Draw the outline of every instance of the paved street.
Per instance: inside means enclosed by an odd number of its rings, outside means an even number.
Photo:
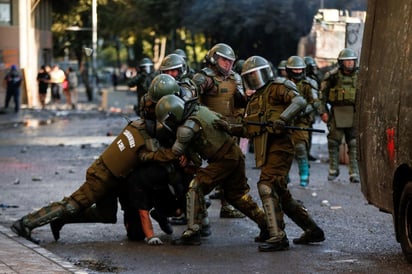
[[[334,182],[327,182],[327,162],[326,139],[325,134],[314,134],[312,153],[319,160],[311,163],[311,179],[309,187],[301,188],[298,184],[297,164],[292,166],[290,189],[295,198],[303,202],[315,220],[325,231],[327,240],[323,243],[307,246],[291,245],[289,251],[273,253],[259,253],[253,239],[259,232],[255,224],[247,219],[219,219],[220,202],[213,199],[209,212],[212,228],[212,236],[202,239],[202,245],[195,247],[180,247],[170,245],[171,240],[182,233],[184,226],[175,226],[173,236],[164,235],[155,222],[153,226],[165,244],[157,247],[149,246],[141,242],[131,242],[126,239],[121,209],[116,224],[74,224],[63,227],[60,241],[54,242],[49,225],[33,230],[33,236],[40,240],[40,245],[35,245],[15,236],[9,229],[12,222],[31,211],[68,195],[83,183],[86,169],[127,123],[118,110],[127,109],[124,116],[135,117],[130,107],[134,102],[133,94],[125,91],[108,91],[107,112],[100,112],[101,98],[91,104],[83,101],[77,111],[55,110],[44,111],[24,110],[18,115],[8,113],[0,115],[0,202],[3,206],[0,210],[0,273],[39,273],[35,267],[44,266],[42,273],[86,272],[91,273],[410,273],[412,268],[404,259],[399,245],[395,239],[391,216],[380,212],[375,208],[367,204],[360,190],[360,185],[349,183],[346,166],[341,165],[341,176]],[[260,170],[254,168],[254,157],[242,143],[246,156],[246,165],[252,196],[259,202],[256,186]],[[291,220],[285,217],[287,233],[290,241],[302,232]],[[321,122],[316,127],[325,127]],[[28,264],[35,261],[37,265]]]

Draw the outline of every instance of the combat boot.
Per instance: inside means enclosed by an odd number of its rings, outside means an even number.
[[[287,237],[285,235],[280,241],[278,240],[274,242],[271,241],[271,239],[267,240],[266,242],[258,246],[259,251],[264,252],[285,251],[284,250],[289,250],[289,242]]]
[[[64,225],[74,223],[111,223],[113,224],[117,222],[117,198],[109,198],[101,201],[104,201],[94,204],[88,208],[80,211],[76,214],[67,215],[61,218],[59,218],[50,222],[50,226],[53,236],[56,241],[60,239],[60,232]]]
[[[185,230],[182,235],[179,239],[176,239],[172,241],[172,245],[201,245],[201,236],[200,231],[196,231],[189,229]]]
[[[324,233],[322,229],[318,227],[315,228],[311,230],[307,230],[298,238],[293,239],[293,243],[296,244],[308,244],[312,243],[321,242],[325,240],[325,238]]]
[[[245,215],[236,209],[231,205],[229,204],[225,204],[227,205],[222,205],[220,211],[220,218],[244,218],[245,216]]]
[[[56,220],[59,219],[76,214],[79,210],[79,206],[75,201],[70,198],[65,198],[59,202],[54,202],[49,205],[42,208],[23,217],[12,224],[11,229],[14,232],[18,235],[27,239],[37,244],[40,242],[31,236],[31,232],[34,228],[39,227]]]

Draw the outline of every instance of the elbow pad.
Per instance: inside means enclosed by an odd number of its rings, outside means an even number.
[[[307,103],[305,99],[302,96],[298,95],[300,96],[295,96],[291,101],[290,105],[281,113],[280,117],[283,121],[290,122],[300,111],[306,107]]]

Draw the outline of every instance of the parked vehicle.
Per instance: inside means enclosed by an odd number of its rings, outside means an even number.
[[[361,55],[357,103],[356,124],[358,131],[358,153],[361,181],[361,189],[368,202],[385,212],[392,214],[396,237],[408,262],[412,263],[412,47],[412,28],[411,21],[412,7],[409,0],[388,1],[384,0],[369,0]]]

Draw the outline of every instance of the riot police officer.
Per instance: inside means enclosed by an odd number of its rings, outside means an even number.
[[[303,58],[296,56],[292,56],[287,59],[286,66],[287,78],[295,84],[300,95],[306,100],[307,104],[305,108],[293,121],[294,125],[303,128],[310,128],[314,121],[314,115],[317,108],[319,108],[320,102],[317,94],[318,92],[316,82],[308,81],[305,73],[306,65]],[[306,187],[309,184],[310,168],[308,160],[310,144],[311,140],[308,131],[293,131],[292,136],[295,146],[295,158],[298,164],[300,180],[300,186]]]
[[[342,49],[338,56],[338,67],[326,73],[321,86],[321,118],[323,122],[327,123],[329,130],[328,136],[329,166],[328,180],[332,181],[339,176],[339,147],[344,137],[348,146],[349,162],[349,170],[350,182],[355,183],[360,182],[357,158],[357,147],[355,135],[354,118],[355,106],[356,88],[358,72],[357,66],[357,56],[355,52],[349,48]]]
[[[174,53],[166,56],[163,60],[161,64],[159,69],[161,73],[171,75],[178,82],[179,86],[185,87],[188,90],[192,92],[192,98],[198,98],[198,87],[193,80],[189,77],[189,69],[186,62],[180,55]]]
[[[149,204],[139,203],[128,203],[128,194],[126,186],[137,177],[133,172],[139,173],[144,182],[140,181],[139,190],[146,189],[144,183],[152,188],[156,185],[157,190],[161,189],[162,197],[170,190],[165,182],[169,181],[168,167],[154,163],[148,164],[139,162],[139,154],[145,151],[153,151],[158,149],[158,142],[148,134],[144,120],[135,120],[130,122],[92,165],[87,169],[85,182],[69,196],[58,202],[54,202],[38,210],[24,216],[12,224],[11,228],[16,234],[32,241],[37,242],[31,235],[32,230],[40,226],[50,223],[54,238],[58,240],[60,236],[60,231],[63,225],[70,223],[100,222],[107,223],[116,223],[117,197],[119,197],[124,213],[124,223],[130,240],[146,240],[148,244],[161,244],[160,239],[154,235],[149,216],[149,211],[153,205],[162,205],[150,200]],[[171,235],[171,227],[164,222],[158,222],[164,231]],[[147,171],[148,167],[151,172],[142,177],[140,172]],[[141,202],[148,196],[133,197]],[[163,209],[172,206],[172,204],[163,205]],[[167,200],[173,202],[174,198]]]
[[[150,85],[150,84],[153,79],[157,74],[154,70],[154,66],[153,62],[149,58],[145,57],[139,61],[137,73],[135,77],[134,77],[127,83],[128,87],[135,87],[137,88],[136,93],[137,91],[137,103],[135,107],[135,112],[139,115],[140,102],[144,94],[146,94]]]
[[[284,81],[272,80],[273,73],[267,60],[259,56],[252,56],[245,61],[242,72],[242,78],[248,88],[257,90],[248,103],[244,120],[242,124],[232,125],[223,120],[216,120],[214,126],[237,136],[254,137],[256,167],[262,169],[258,183],[258,189],[265,213],[269,232],[269,236],[264,243],[259,246],[259,251],[277,251],[289,249],[289,241],[284,230],[285,226],[283,218],[283,212],[305,231],[300,237],[293,240],[294,244],[305,244],[324,241],[324,233],[312,219],[305,208],[293,198],[287,186],[286,177],[290,170],[294,155],[294,147],[291,134],[284,126],[290,123],[306,106],[306,101],[299,93],[294,83],[289,80]]]
[[[229,121],[233,122],[240,121],[243,115],[247,100],[243,88],[243,84],[240,75],[232,70],[233,65],[236,58],[234,51],[230,46],[224,43],[218,43],[209,50],[207,59],[209,64],[193,76],[193,80],[199,87],[199,96],[201,104],[205,105],[210,109],[225,116]],[[229,204],[224,199],[224,193],[220,193],[221,207],[220,216],[226,218],[241,218],[245,216],[237,211]],[[220,192],[221,188],[216,190]]]
[[[202,197],[210,192],[215,187],[220,184],[224,191],[226,199],[239,210],[258,224],[261,231],[261,238],[267,237],[267,231],[264,213],[249,194],[249,187],[245,173],[245,158],[236,142],[226,132],[215,129],[211,123],[221,116],[205,107],[195,104],[188,106],[179,97],[172,95],[166,95],[160,99],[156,105],[156,116],[159,123],[172,132],[176,134],[177,138],[171,149],[162,148],[154,152],[147,152],[142,159],[148,161],[168,161],[179,158],[191,150],[197,152],[208,164],[197,169],[194,177],[189,186],[186,209],[188,221],[187,228],[179,239],[173,242],[178,245],[201,245],[200,240],[204,208],[203,210]]]

